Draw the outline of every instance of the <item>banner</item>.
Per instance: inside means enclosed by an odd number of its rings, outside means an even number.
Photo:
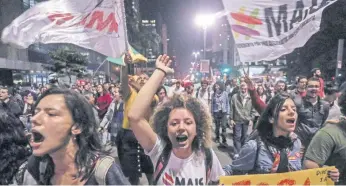
[[[203,73],[209,73],[210,65],[210,61],[208,60],[200,60],[200,72]]]
[[[274,60],[285,54],[291,53],[296,48],[304,46],[311,36],[320,30],[321,19],[323,10],[338,0],[250,0],[223,0],[224,7],[230,23],[234,38],[241,62],[253,62],[263,60]]]
[[[125,35],[123,9],[123,0],[55,0],[40,3],[28,10],[18,17],[7,27],[3,31],[1,38],[4,43],[11,43],[23,48],[27,48],[31,44],[39,42],[44,43],[70,43],[99,52],[107,56],[118,57],[125,51]]]
[[[334,185],[334,183],[328,176],[328,170],[336,169],[334,167],[323,167],[323,168],[298,171],[290,172],[287,173],[269,174],[245,175],[241,176],[226,176],[220,177],[220,184],[223,185],[243,185],[241,186],[250,185]]]

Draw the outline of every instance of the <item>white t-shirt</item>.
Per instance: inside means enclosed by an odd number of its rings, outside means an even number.
[[[172,150],[170,157],[167,165],[165,169],[162,173],[156,185],[207,185],[206,180],[205,155],[201,153],[194,153],[189,157],[185,159],[181,159],[175,156]],[[219,180],[219,177],[225,175],[225,174],[219,161],[213,150],[211,150],[213,158],[212,166],[210,176],[208,182],[212,181],[215,182]],[[155,167],[159,158],[163,151],[165,147],[166,143],[159,138],[157,139],[154,148],[150,152],[146,152],[148,156],[150,156],[152,162]]]
[[[183,91],[184,93],[184,88],[183,87],[179,87],[179,89],[177,89],[175,85],[171,87],[168,94],[169,97],[172,97],[176,94],[180,95]]]

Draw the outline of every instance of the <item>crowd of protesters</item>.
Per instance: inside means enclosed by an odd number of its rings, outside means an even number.
[[[0,184],[38,184],[49,185],[102,184],[107,185],[140,184],[140,176],[145,173],[149,184],[170,185],[185,185],[191,183],[195,185],[217,184],[220,176],[229,175],[260,174],[281,173],[322,167],[326,165],[337,167],[328,173],[329,177],[338,184],[346,184],[346,93],[331,84],[324,83],[319,69],[312,69],[312,77],[299,76],[295,85],[291,88],[282,80],[276,81],[271,76],[260,82],[253,82],[247,74],[241,77],[225,81],[210,81],[204,78],[199,85],[189,82],[178,81],[170,88],[163,84],[165,77],[173,72],[168,55],[158,56],[154,73],[150,77],[144,73],[137,76],[129,76],[126,68],[122,68],[122,81],[116,84],[108,83],[94,85],[88,82],[81,82],[70,87],[59,86],[56,82],[39,88],[24,91],[4,86],[0,87],[0,144],[1,152]],[[234,161],[222,167],[212,147],[213,141],[227,147],[227,128],[233,129],[233,141],[234,151],[229,153]],[[117,160],[110,154],[116,148]],[[126,58],[126,62],[131,63],[130,59]]]

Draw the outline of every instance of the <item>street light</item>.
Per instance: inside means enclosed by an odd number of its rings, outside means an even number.
[[[197,62],[198,55],[200,55],[200,53],[198,52],[194,52],[191,54],[193,54],[195,58],[195,62]]]
[[[203,15],[199,15],[197,16],[195,21],[197,25],[201,26],[203,29],[204,33],[203,37],[204,35],[204,41],[203,39],[204,43],[203,56],[204,60],[206,57],[206,42],[207,32],[207,28],[211,25],[212,25],[215,19],[215,16],[211,14],[207,14]]]

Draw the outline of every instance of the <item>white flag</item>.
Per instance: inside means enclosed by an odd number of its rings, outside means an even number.
[[[285,54],[291,53],[296,48],[304,46],[311,36],[320,30],[321,19],[323,10],[338,0],[222,0],[228,17],[239,54],[241,62],[251,62],[263,60],[274,60]]]
[[[125,35],[123,9],[123,0],[54,0],[40,3],[28,10],[18,17],[8,26],[4,29],[1,38],[4,43],[11,43],[21,47],[26,48],[31,44],[39,42],[44,43],[70,43],[99,52],[107,56],[118,57],[125,51]]]

